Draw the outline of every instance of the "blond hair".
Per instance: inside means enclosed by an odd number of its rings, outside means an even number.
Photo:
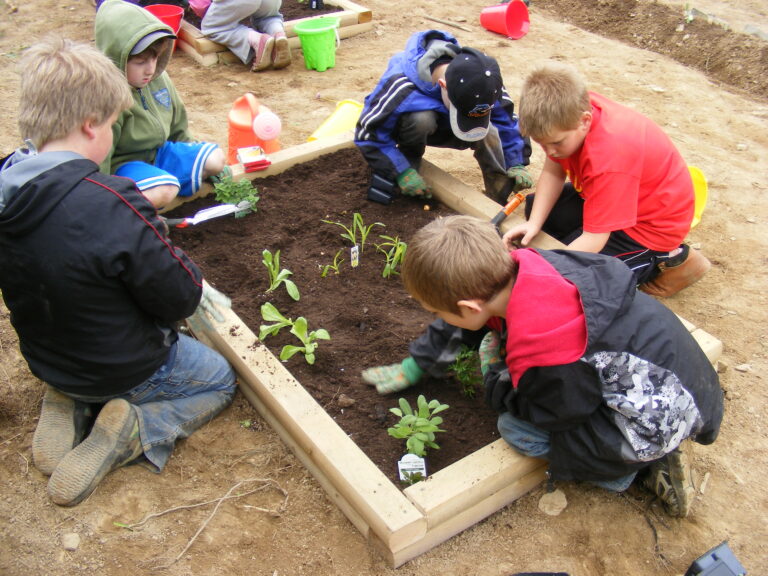
[[[33,45],[24,52],[19,62],[21,81],[20,102],[18,123],[22,139],[29,140],[38,148],[53,140],[64,138],[89,118],[97,125],[104,123],[114,114],[129,108],[133,102],[130,88],[125,77],[112,61],[95,48],[61,38],[51,37]]]
[[[543,140],[557,130],[569,130],[575,128],[581,119],[583,113],[591,110],[590,98],[585,81],[573,67],[563,63],[551,62],[539,67],[529,74],[524,83],[520,99],[519,116],[519,127],[522,134],[535,140]]]
[[[516,267],[496,229],[490,222],[467,216],[450,216],[435,220],[418,231],[408,245],[402,269],[402,278],[407,291],[425,306],[437,311],[461,313],[457,303],[461,300],[476,299],[488,301],[501,291],[516,275]]]

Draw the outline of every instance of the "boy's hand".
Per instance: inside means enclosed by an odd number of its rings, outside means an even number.
[[[218,322],[224,322],[224,317],[216,307],[221,307],[231,309],[231,299],[222,293],[214,289],[207,281],[203,280],[203,290],[201,299],[199,305],[200,308],[207,312]]]
[[[423,372],[410,356],[400,363],[384,366],[375,367],[367,369],[362,372],[362,377],[365,382],[370,385],[375,386],[379,394],[387,394],[403,390],[417,383],[421,378]]]
[[[501,338],[498,332],[491,331],[486,334],[481,342],[478,352],[480,360],[481,375],[485,376],[490,366],[502,361],[501,350]]]
[[[431,191],[426,183],[417,171],[411,167],[407,169],[397,176],[397,182],[403,195],[415,197],[421,197],[427,199],[432,198]]]
[[[507,249],[512,250],[517,248],[520,246],[526,247],[540,231],[540,229],[534,226],[529,221],[512,228],[503,235],[502,239]]]
[[[521,165],[511,167],[507,171],[507,177],[513,182],[512,191],[514,192],[518,192],[522,190],[532,188],[533,184],[532,178],[525,167],[526,166]]]

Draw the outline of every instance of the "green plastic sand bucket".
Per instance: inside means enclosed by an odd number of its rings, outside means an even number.
[[[299,38],[307,70],[312,69],[319,71],[324,71],[335,66],[335,54],[339,39],[337,30],[341,20],[337,17],[319,17],[296,23],[294,29]]]

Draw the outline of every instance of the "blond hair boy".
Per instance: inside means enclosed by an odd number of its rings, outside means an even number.
[[[598,254],[570,251],[507,250],[491,223],[468,216],[452,216],[432,221],[410,239],[401,274],[408,293],[439,318],[409,347],[410,355],[403,363],[366,370],[362,378],[385,394],[417,383],[425,375],[443,377],[465,345],[479,350],[486,400],[500,414],[498,424],[502,437],[520,453],[548,460],[552,480],[585,480],[616,492],[626,490],[640,472],[643,485],[661,498],[671,516],[687,516],[695,496],[686,454],[688,438],[707,445],[716,439],[723,413],[723,396],[717,375],[703,352],[676,316],[656,300],[636,290],[632,273],[617,259]]]
[[[670,139],[652,120],[597,93],[588,90],[585,82],[575,69],[567,64],[552,62],[535,69],[525,80],[520,100],[519,121],[521,132],[540,145],[547,155],[533,194],[526,199],[526,222],[508,231],[504,237],[509,246],[518,238],[524,247],[542,230],[562,241],[571,249],[606,254],[623,260],[634,273],[641,289],[655,296],[668,297],[699,280],[711,266],[707,259],[683,242],[691,227],[694,210],[694,190],[688,167]]]
[[[109,472],[142,456],[158,473],[169,459],[176,439],[185,437],[223,409],[233,399],[235,375],[224,357],[177,331],[177,325],[200,305],[205,307],[225,297],[209,289],[196,265],[167,239],[157,211],[129,180],[101,174],[98,167],[112,147],[112,122],[133,103],[127,82],[110,60],[93,47],[53,37],[30,47],[20,58],[21,81],[19,127],[26,146],[0,161],[0,289],[30,372],[48,384],[31,450],[35,467],[49,478],[48,493],[54,503],[70,507],[85,499]]]

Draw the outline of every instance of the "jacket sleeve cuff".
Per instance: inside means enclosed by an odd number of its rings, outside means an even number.
[[[409,356],[401,362],[401,367],[406,378],[411,385],[417,384],[424,374],[424,372],[418,365],[413,357]]]

